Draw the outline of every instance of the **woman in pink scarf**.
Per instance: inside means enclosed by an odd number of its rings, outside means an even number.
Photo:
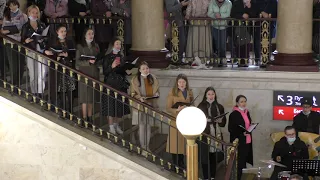
[[[237,172],[238,174],[237,179],[240,180],[242,175],[242,169],[246,167],[246,163],[253,165],[253,158],[252,141],[252,137],[251,133],[247,133],[245,129],[248,129],[251,123],[251,118],[249,112],[246,108],[247,98],[243,95],[238,95],[236,98],[236,105],[233,109],[233,112],[230,114],[229,119],[228,130],[230,133],[230,142],[232,142],[236,139],[238,138],[239,139],[238,150],[238,167]]]

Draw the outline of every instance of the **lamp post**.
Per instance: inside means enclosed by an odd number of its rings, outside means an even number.
[[[187,107],[182,110],[181,110],[176,119],[177,128],[181,133],[187,140],[187,180],[198,180],[198,146],[196,142],[196,139],[201,135],[205,128],[207,124],[207,120],[205,115],[201,109],[194,107]]]

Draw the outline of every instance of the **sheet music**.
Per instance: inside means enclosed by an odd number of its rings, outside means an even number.
[[[82,56],[80,57],[89,58],[95,59],[95,56],[94,56],[80,55]]]
[[[43,30],[42,34],[40,35],[44,36],[48,36],[46,35],[48,34],[50,25],[48,26],[47,27],[47,28]]]
[[[254,123],[250,125],[248,129],[247,129],[241,125],[238,126],[242,128],[245,130],[250,133],[255,129],[258,124],[259,123]]]
[[[251,132],[255,129],[258,124],[259,123],[255,124],[251,124],[248,129],[248,130],[246,131]]]
[[[62,50],[58,50],[51,47],[50,49],[54,51],[55,52],[59,53],[64,52]]]
[[[135,65],[139,58],[139,57],[135,59],[131,64]]]
[[[42,33],[41,34],[41,35],[35,32],[31,35],[31,37],[36,36],[41,36],[46,37],[49,31],[49,27],[51,26],[49,26],[45,29],[44,29]]]
[[[41,36],[41,35],[34,32],[31,36],[31,37],[36,36]]]

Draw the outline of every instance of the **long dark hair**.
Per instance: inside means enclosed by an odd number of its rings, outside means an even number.
[[[137,74],[138,81],[139,83],[139,87],[141,87],[141,74],[140,69],[142,65],[147,65],[145,66],[149,67],[148,63],[144,61],[142,61],[139,66],[138,68],[139,70]],[[150,73],[147,77],[148,83],[152,85],[154,84],[154,79],[152,75]]]
[[[9,7],[12,3],[12,5],[17,5],[19,10],[20,6],[20,5],[18,1],[19,0],[10,0],[5,4],[7,4],[4,11],[4,17],[5,17],[7,21],[11,21],[11,11]]]
[[[58,24],[55,28],[55,37],[54,37],[56,41],[55,44],[56,42],[56,46],[57,45],[61,44],[64,51],[65,50],[67,51],[68,46],[67,43],[67,35],[66,38],[63,40],[65,40],[64,42],[60,42],[59,38],[58,37],[58,32],[61,28],[65,27],[67,31],[67,26],[64,24]]]
[[[236,100],[236,105],[234,106],[238,107],[237,103],[238,103],[241,98],[245,98],[247,100],[246,96],[242,95],[239,95],[237,96],[235,102]]]
[[[82,38],[82,39],[81,43],[82,47],[87,47],[88,45],[86,41],[86,37],[85,37],[88,31],[90,31],[90,30],[94,32],[95,31],[91,28],[86,28],[84,31]],[[92,43],[91,41],[91,46],[94,47],[95,47],[96,43],[95,44],[95,39],[94,37]]]
[[[210,87],[206,88],[203,98],[202,102],[200,103],[202,103],[206,102],[207,98],[207,94],[209,91],[213,91],[215,93],[215,97],[214,100],[217,104],[218,103],[217,100],[217,95],[215,89],[213,87]]]
[[[120,41],[122,44],[123,40],[122,39],[118,37],[114,37],[110,43],[109,42],[109,46],[105,54],[106,55],[112,53],[114,45],[114,44],[116,41]],[[123,57],[124,56],[123,51],[123,45],[121,45],[121,49],[119,53],[117,53]]]

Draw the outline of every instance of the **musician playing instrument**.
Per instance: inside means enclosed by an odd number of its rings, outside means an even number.
[[[292,171],[292,164],[293,160],[300,159],[309,159],[308,148],[306,144],[298,137],[296,135],[296,131],[294,127],[292,126],[287,126],[284,130],[285,135],[286,136],[281,138],[277,143],[276,141],[272,154],[272,159],[277,162],[286,166],[286,168],[277,166],[274,167],[274,170],[270,179],[271,180],[277,180],[278,173],[282,171]],[[304,177],[304,179],[308,180],[308,177]]]

